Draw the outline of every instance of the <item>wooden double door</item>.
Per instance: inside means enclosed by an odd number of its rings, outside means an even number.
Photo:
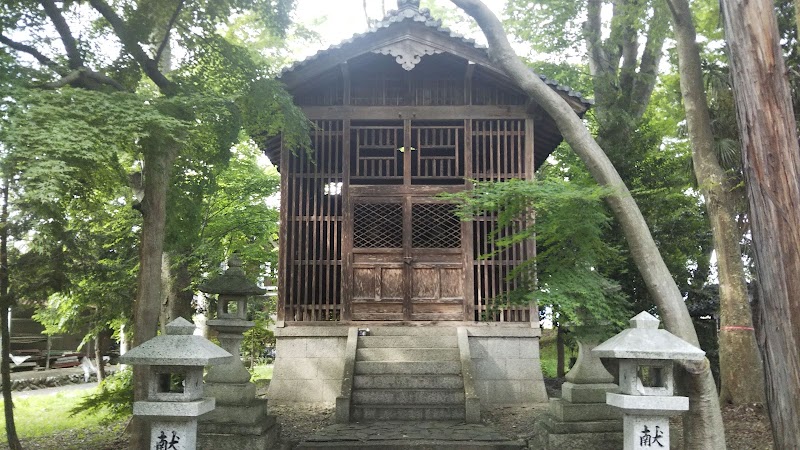
[[[352,320],[420,320],[424,321],[463,320],[465,316],[465,256],[463,243],[466,229],[454,212],[456,207],[433,197],[401,195],[355,196],[350,199],[348,225],[351,229],[352,247],[349,268],[350,284],[349,309]]]

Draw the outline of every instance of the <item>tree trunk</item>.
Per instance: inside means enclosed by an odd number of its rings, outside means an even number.
[[[105,363],[103,359],[104,348],[103,343],[103,332],[99,332],[95,338],[95,354],[97,373],[97,381],[102,382],[105,378]]]
[[[451,0],[476,20],[487,37],[491,59],[553,118],[566,141],[584,162],[591,174],[600,185],[611,188],[612,192],[606,200],[620,224],[631,251],[631,255],[659,309],[659,313],[668,331],[698,347],[698,339],[681,293],[671,276],[658,250],[641,213],[630,193],[606,155],[594,140],[581,120],[561,96],[549,87],[516,56],[508,41],[501,24],[489,9],[478,0]],[[690,399],[690,412],[695,419],[686,433],[693,435],[692,447],[708,449],[725,448],[724,429],[715,386],[708,363],[705,359],[700,363],[683,362],[683,366],[691,373],[690,388],[694,394]]]
[[[172,287],[171,262],[169,253],[165,251],[162,253],[161,270],[161,299],[160,304],[159,327],[161,333],[166,334],[166,326],[172,319],[170,316],[170,311],[172,300]]]
[[[696,32],[688,2],[684,0],[668,0],[678,51],[681,90],[686,113],[689,135],[691,141],[694,172],[703,195],[711,224],[718,265],[720,313],[719,348],[721,386],[720,402],[733,404],[764,403],[763,374],[754,331],[745,275],[739,243],[739,235],[733,197],[724,171],[720,165],[714,150],[714,141],[710,115],[704,88],[699,48],[696,42]]]
[[[562,378],[566,375],[565,362],[565,355],[564,334],[563,330],[561,326],[557,326],[556,342],[557,360],[557,378]]]
[[[766,395],[776,449],[800,449],[800,350],[800,268],[800,155],[789,87],[772,2],[767,0],[723,0],[722,6],[729,52],[740,137],[743,149],[743,164],[749,201],[759,298],[758,305],[760,320],[765,326],[758,334],[766,378]]]
[[[138,346],[156,336],[160,311],[161,291],[161,267],[165,233],[167,192],[171,176],[173,162],[178,152],[178,144],[152,138],[143,143],[144,157],[143,179],[144,185],[144,196],[141,207],[143,219],[140,254],[140,266],[138,282],[138,294],[135,302],[134,317],[134,346]],[[144,420],[133,420],[131,430],[130,448],[135,450],[146,449],[149,445],[149,431]],[[134,371],[134,397],[136,401],[145,399],[148,391],[147,378],[147,366],[135,366]]]
[[[10,450],[23,450],[16,432],[13,410],[13,402],[11,390],[10,367],[10,311],[11,301],[8,294],[9,290],[8,257],[7,247],[8,239],[8,180],[4,180],[2,191],[3,204],[0,213],[0,317],[1,339],[0,349],[2,356],[0,360],[0,377],[2,381],[2,390],[4,407],[5,427]]]
[[[174,269],[174,273],[171,288],[170,318],[173,320],[182,317],[187,320],[192,321],[194,313],[192,302],[194,297],[194,293],[191,286],[192,279],[188,263],[185,258],[182,258]]]

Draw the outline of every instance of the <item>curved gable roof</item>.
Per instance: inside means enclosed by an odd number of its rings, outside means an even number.
[[[488,69],[497,76],[506,79],[506,75],[489,61],[488,48],[443,26],[441,20],[433,18],[427,8],[419,8],[419,0],[398,0],[398,10],[392,10],[369,31],[355,35],[344,41],[320,51],[284,69],[279,76],[289,89],[297,88],[305,82],[343,62],[359,55],[370,52],[392,54],[392,45],[397,46],[399,42],[414,42],[416,46],[429,49],[429,51],[453,53]],[[544,76],[537,74],[543,81],[564,97],[580,116],[591,106],[592,101],[585,98],[579,93]]]

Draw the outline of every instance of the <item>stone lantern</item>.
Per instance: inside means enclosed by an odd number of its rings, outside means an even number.
[[[278,427],[274,417],[268,416],[266,400],[256,398],[256,386],[250,382],[251,375],[242,362],[240,355],[243,333],[254,326],[254,322],[247,320],[247,301],[249,296],[263,295],[266,291],[247,279],[242,268],[242,263],[237,254],[233,254],[228,262],[228,268],[224,274],[209,281],[200,286],[199,290],[208,294],[217,295],[217,319],[207,321],[209,327],[218,332],[218,338],[223,348],[236,356],[230,364],[212,367],[208,372],[205,379],[207,393],[215,398],[217,406],[214,411],[203,417],[200,441],[203,448],[224,449],[263,449],[277,442]]]
[[[669,448],[669,417],[690,409],[688,397],[674,396],[674,360],[702,360],[705,356],[705,352],[659,327],[659,320],[646,312],[642,312],[630,320],[631,328],[624,330],[592,350],[596,357],[619,359],[619,393],[606,393],[606,403],[623,411],[623,429],[624,449]]]
[[[215,406],[215,399],[203,397],[203,366],[225,363],[232,359],[232,355],[201,336],[192,335],[196,326],[181,317],[166,325],[166,334],[158,336],[129,351],[119,359],[121,363],[148,366],[149,388],[146,400],[134,402],[133,414],[151,421],[151,448],[160,449],[191,450],[196,448],[197,424],[198,416],[213,410]]]

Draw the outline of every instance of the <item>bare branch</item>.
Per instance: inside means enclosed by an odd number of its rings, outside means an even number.
[[[26,44],[21,43],[14,41],[3,35],[0,35],[0,42],[17,51],[26,53],[32,56],[43,65],[48,67],[63,77],[69,73],[52,60],[40,52],[35,48]]]
[[[40,2],[51,21],[58,32],[67,54],[69,68],[75,70],[85,65],[77,45],[77,42],[73,36],[69,27],[60,10],[55,4],[54,0],[41,0]]]
[[[158,63],[147,55],[140,45],[134,34],[129,30],[127,25],[108,3],[103,0],[90,0],[89,2],[93,8],[99,12],[109,23],[122,43],[124,48],[137,62],[145,73],[159,88],[162,93],[166,95],[171,95],[175,93],[176,89],[175,84],[164,75],[158,68]]]
[[[172,29],[184,5],[184,0],[179,0],[177,7],[170,19],[168,23],[166,28],[164,37],[158,48],[156,53],[155,58],[156,63],[159,63],[161,59],[164,50],[168,44]]]

